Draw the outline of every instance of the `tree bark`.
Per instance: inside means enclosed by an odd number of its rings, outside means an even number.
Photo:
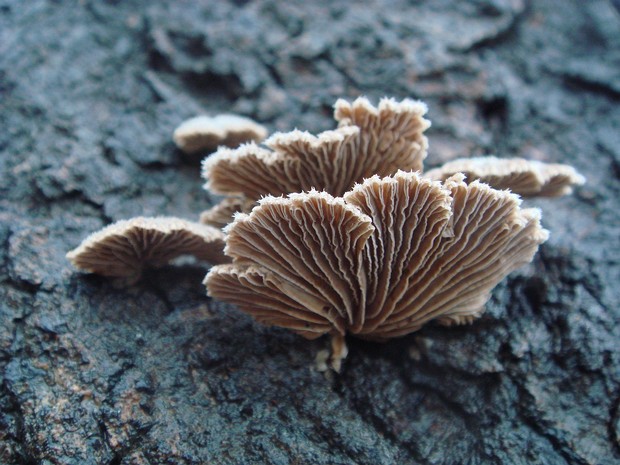
[[[619,186],[620,162],[620,15],[610,0],[502,0],[418,2],[405,1],[337,2],[217,1],[86,1],[2,0],[0,12],[0,462],[11,464],[369,464],[605,464],[620,461],[620,301]],[[115,220],[142,215],[174,215],[194,220],[216,200],[201,188],[199,158],[182,155],[171,142],[172,130],[186,118],[201,113],[237,112],[254,118],[274,131],[298,128],[314,132],[334,127],[330,108],[338,97],[354,98],[362,93],[375,101],[384,96],[420,98],[430,104],[430,150],[425,166],[434,167],[453,158],[485,154],[516,156],[574,165],[589,181],[572,196],[551,200],[528,199],[524,205],[540,207],[551,236],[531,265],[513,274],[496,289],[483,317],[469,326],[449,328],[431,325],[407,337],[381,344],[348,340],[349,353],[339,374],[318,372],[314,356],[329,345],[327,338],[309,342],[282,329],[262,327],[234,308],[208,299],[201,282],[207,269],[191,262],[150,272],[136,286],[119,289],[106,279],[74,272],[65,257],[87,234]]]

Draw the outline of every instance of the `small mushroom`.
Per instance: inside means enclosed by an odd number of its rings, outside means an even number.
[[[125,278],[128,283],[135,282],[140,276],[144,267],[158,267],[181,255],[192,255],[199,259],[215,263],[224,263],[228,261],[223,254],[224,234],[218,229],[172,217],[158,217],[152,218],[139,217],[128,220],[118,221],[89,236],[75,249],[67,253],[67,257],[77,269],[110,277]]]
[[[340,188],[344,192],[343,184],[354,184],[347,169],[352,166],[356,155],[355,144],[359,129],[354,126],[330,131],[326,131],[316,136],[298,130],[287,133],[276,133],[266,140],[265,144],[274,149],[273,151],[262,148],[254,144],[246,144],[237,149],[220,148],[214,155],[203,161],[203,176],[208,180],[204,188],[216,193],[227,195],[240,195],[256,200],[265,195],[279,195],[307,190],[317,186],[322,189],[332,190]]]
[[[531,260],[539,245],[547,239],[549,233],[540,226],[540,212],[536,209],[521,209],[519,197],[506,191],[499,191],[477,181],[466,185],[460,173],[441,183],[423,178],[417,173],[401,171],[390,177],[374,176],[357,185],[341,198],[317,191],[280,197],[264,197],[249,214],[239,214],[227,228],[225,253],[233,259],[232,264],[215,266],[204,279],[209,295],[235,304],[264,324],[286,327],[310,339],[329,333],[332,337],[332,366],[338,368],[347,351],[343,336],[350,334],[369,339],[384,340],[414,332],[432,319],[447,324],[469,322],[480,315],[493,287],[510,272]]]
[[[221,114],[213,117],[209,116],[198,116],[185,121],[174,131],[173,138],[177,146],[186,153],[193,153],[205,150],[213,150],[220,145],[236,147],[242,143],[250,141],[261,142],[267,135],[267,130],[263,126],[248,118],[232,114]]]
[[[226,197],[219,203],[209,209],[202,212],[200,216],[200,223],[218,228],[222,228],[231,222],[235,213],[240,212],[248,213],[256,203],[255,201],[242,197]]]
[[[468,182],[479,180],[492,186],[497,189],[508,189],[524,197],[556,197],[572,193],[572,186],[584,184],[585,178],[572,167],[564,164],[551,164],[538,161],[515,158],[502,159],[492,156],[453,160],[438,168],[426,172],[425,176],[431,179],[443,181],[456,173],[464,173]]]
[[[361,97],[350,103],[343,99],[338,99],[334,106],[335,110],[334,117],[339,123],[339,127],[356,126],[360,128],[360,139],[359,146],[365,158],[361,164],[359,174],[353,176],[357,182],[374,175],[385,176],[394,174],[397,170],[414,171],[421,171],[423,167],[423,160],[427,157],[428,141],[424,133],[431,125],[430,121],[423,117],[428,111],[427,105],[419,100],[405,99],[399,102],[392,98],[382,98],[375,108],[366,97]],[[337,192],[332,195],[342,195]]]
[[[391,99],[382,99],[376,108],[364,98],[360,98],[351,103],[339,99],[335,106],[335,117],[339,124],[339,129],[324,132],[316,136],[297,130],[287,133],[276,133],[264,142],[271,151],[250,143],[233,150],[222,148],[203,162],[203,175],[207,181],[205,188],[224,195],[243,195],[250,199],[257,200],[264,195],[280,195],[292,192],[309,191],[312,187],[337,196],[342,195],[356,183],[375,174],[383,176],[393,174],[399,169],[420,170],[427,151],[427,141],[423,133],[431,124],[423,117],[427,110],[423,103],[407,99],[399,103]]]

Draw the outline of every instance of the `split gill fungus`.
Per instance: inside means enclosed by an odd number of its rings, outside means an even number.
[[[76,268],[101,275],[120,279],[125,284],[132,284],[139,280],[145,267],[160,267],[181,255],[193,255],[195,258],[213,263],[223,263],[229,260],[223,255],[224,235],[219,229],[173,217],[137,217],[129,220],[122,220],[112,224],[90,235],[75,249],[67,253],[67,257]]]
[[[385,97],[376,108],[365,98],[358,98],[352,104],[341,99],[336,102],[334,115],[339,127],[315,136],[307,132],[296,130],[286,133],[275,133],[264,142],[267,149],[250,142],[235,149],[223,147],[203,162],[202,175],[207,181],[204,187],[214,193],[229,196],[220,204],[203,213],[201,220],[210,225],[221,227],[230,222],[234,211],[248,212],[257,200],[265,195],[284,195],[290,193],[307,191],[313,188],[325,191],[335,196],[341,196],[359,182],[374,175],[385,176],[393,174],[398,170],[421,171],[427,154],[428,142],[423,133],[431,124],[424,116],[428,109],[424,103],[408,99],[399,102]],[[230,201],[231,196],[235,198],[240,210],[234,210]]]
[[[285,327],[309,339],[329,334],[332,339],[332,367],[338,371],[347,352],[345,335],[382,341],[412,333],[431,320],[447,325],[468,323],[481,315],[493,289],[508,273],[531,261],[540,244],[548,238],[548,232],[540,226],[540,210],[521,207],[521,197],[562,196],[586,180],[570,166],[513,158],[483,157],[457,160],[424,173],[424,162],[428,150],[426,105],[420,101],[383,98],[375,108],[365,97],[351,103],[341,99],[335,103],[336,129],[314,135],[299,130],[271,135],[261,146],[252,141],[235,148],[221,147],[203,162],[202,171],[208,191],[225,196],[220,203],[202,213],[199,224],[173,218],[137,218],[116,223],[91,236],[67,256],[79,269],[136,282],[145,266],[158,266],[183,253],[215,263],[204,280],[209,296],[231,303],[263,324]],[[225,139],[229,133],[220,128],[231,122],[230,115],[190,121],[178,129],[174,140],[191,152],[212,143],[213,124]],[[254,134],[242,137],[261,141],[265,134],[257,128]]]
[[[570,194],[574,185],[581,185],[585,183],[585,178],[572,167],[567,165],[546,163],[518,158],[510,158],[504,159],[490,156],[453,160],[436,169],[426,172],[424,176],[437,180],[444,180],[457,173],[463,173],[469,180],[479,180],[492,186],[497,189],[509,189],[513,192],[523,197],[557,197]]]
[[[178,148],[187,153],[194,153],[206,150],[212,150],[221,145],[235,147],[244,142],[252,141],[261,142],[267,135],[267,131],[263,126],[248,118],[233,114],[221,114],[214,116],[201,115],[191,118],[183,122],[173,133],[173,139]]]
[[[506,191],[499,191],[477,181],[465,184],[463,175],[456,175],[441,183],[423,178],[418,173],[398,171],[394,176],[369,178],[340,197],[313,190],[281,197],[266,196],[249,214],[238,214],[227,228],[225,253],[232,258],[232,264],[214,266],[204,279],[210,296],[233,303],[263,324],[285,327],[311,340],[327,333],[333,338],[332,366],[338,371],[346,351],[345,334],[373,340],[384,340],[413,332],[432,319],[450,325],[470,322],[481,314],[494,286],[513,270],[529,262],[549,233],[540,226],[539,209],[521,209],[519,197]]]
[[[574,168],[563,164],[552,164],[518,158],[503,159],[491,156],[455,160],[425,173],[423,163],[427,155],[428,141],[424,133],[430,126],[430,121],[424,118],[428,107],[422,102],[408,99],[398,102],[391,98],[382,98],[376,108],[363,96],[350,103],[342,99],[336,101],[334,115],[338,128],[315,136],[307,132],[296,130],[286,133],[275,133],[264,142],[266,148],[253,143],[244,144],[237,148],[221,147],[203,162],[202,173],[207,191],[226,196],[220,203],[202,213],[199,221],[217,227],[224,227],[231,221],[235,212],[249,212],[261,197],[267,195],[283,195],[315,189],[340,197],[355,185],[372,176],[391,176],[399,170],[419,172],[430,179],[442,181],[459,172],[464,173],[466,182],[480,180],[497,189],[508,189],[525,197],[547,196],[554,197],[570,194],[573,185],[583,184],[585,180]]]

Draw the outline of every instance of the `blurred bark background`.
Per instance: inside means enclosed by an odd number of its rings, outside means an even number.
[[[610,0],[372,1],[357,5],[347,1],[102,1],[0,0],[0,462],[10,464],[369,464],[607,464],[620,461],[620,265],[620,214],[620,16]],[[429,168],[459,156],[494,154],[573,164],[589,181],[572,196],[554,200],[528,200],[526,206],[540,206],[551,237],[530,266],[514,274],[495,290],[485,315],[471,326],[452,328],[430,327],[385,345],[350,340],[350,354],[340,375],[327,376],[314,370],[314,354],[328,344],[325,340],[308,342],[281,329],[261,327],[233,308],[207,299],[202,283],[205,267],[189,263],[152,272],[133,288],[116,289],[104,278],[74,273],[64,255],[90,232],[115,220],[140,215],[174,215],[193,219],[214,201],[201,187],[198,159],[183,156],[171,142],[171,132],[183,119],[199,113],[237,112],[254,118],[274,131],[298,128],[315,132],[334,127],[330,108],[338,97],[354,98],[362,93],[375,101],[382,96],[419,98],[429,103]]]

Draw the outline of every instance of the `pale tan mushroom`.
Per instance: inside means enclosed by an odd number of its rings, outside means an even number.
[[[352,158],[356,156],[355,147],[356,138],[359,132],[358,127],[349,127],[326,132],[314,136],[307,132],[297,131],[286,133],[275,133],[264,143],[275,150],[265,149],[254,144],[246,144],[236,149],[221,148],[213,155],[203,160],[203,176],[207,181],[205,188],[218,194],[242,196],[256,200],[265,195],[279,195],[307,190],[317,186],[321,189],[333,189],[346,183],[354,184],[349,179],[347,169],[353,163]]]
[[[360,128],[360,140],[358,146],[366,157],[357,169],[357,173],[352,176],[357,182],[374,175],[385,176],[394,174],[397,170],[421,171],[423,167],[423,160],[427,157],[428,141],[424,133],[431,125],[430,121],[423,117],[428,111],[427,105],[421,101],[406,99],[399,102],[392,98],[382,98],[375,108],[366,97],[361,97],[350,103],[343,99],[336,101],[334,116],[340,127],[355,126]]]
[[[258,200],[262,195],[278,195],[309,190],[313,188],[338,196],[342,195],[356,183],[375,174],[383,176],[393,174],[399,169],[420,170],[427,151],[427,141],[423,133],[431,124],[423,116],[427,110],[423,103],[407,99],[397,102],[392,99],[382,99],[377,107],[372,106],[366,98],[360,98],[351,103],[339,99],[335,106],[335,117],[340,127],[336,130],[324,132],[316,136],[300,131],[275,134],[264,142],[271,150],[264,149],[254,144],[247,144],[235,150],[222,148],[203,162],[203,175],[207,181],[205,188],[224,195],[242,195],[250,199]]]
[[[256,203],[254,200],[251,200],[244,197],[228,197],[209,209],[202,212],[200,216],[200,223],[208,225],[213,227],[222,228],[231,222],[235,213],[239,212],[248,213]]]
[[[548,232],[540,227],[540,211],[536,209],[521,209],[519,197],[506,191],[499,191],[476,181],[468,185],[463,182],[463,175],[457,174],[443,184],[442,189],[450,200],[450,216],[435,222],[432,215],[416,213],[421,201],[424,206],[430,202],[420,195],[425,192],[404,176],[398,185],[409,189],[408,196],[416,199],[414,209],[403,201],[398,208],[388,206],[406,195],[392,193],[388,198],[384,180],[370,179],[345,197],[346,201],[358,205],[366,213],[371,215],[378,232],[372,235],[367,248],[369,269],[369,297],[365,327],[359,334],[380,339],[399,336],[415,331],[430,320],[439,319],[443,322],[465,323],[481,315],[493,287],[509,273],[532,259],[539,245],[548,238]],[[439,195],[435,186],[429,200]],[[401,213],[394,216],[391,209]]]
[[[464,173],[468,182],[479,180],[497,189],[508,189],[524,197],[555,197],[570,194],[574,185],[583,185],[586,179],[572,167],[564,164],[552,164],[518,158],[511,158],[503,159],[491,156],[462,159],[457,159],[447,163],[439,168],[431,170],[425,173],[426,177],[436,180],[444,180],[457,173]]]
[[[158,217],[152,218],[139,217],[128,220],[118,221],[89,236],[75,249],[67,253],[67,257],[77,269],[111,277],[126,278],[129,283],[138,280],[144,267],[159,267],[182,255],[192,255],[199,259],[214,263],[224,263],[229,261],[223,254],[224,234],[218,229],[172,217]]]
[[[253,141],[260,142],[267,136],[266,128],[247,117],[231,114],[221,114],[214,116],[198,116],[185,121],[174,131],[173,138],[177,146],[186,153],[193,153],[204,150],[214,150],[220,145],[236,147],[245,142]]]
[[[342,198],[315,191],[303,194],[291,194],[286,198],[266,197],[248,214],[239,214],[228,227],[225,253],[233,259],[233,264],[213,267],[205,279],[209,295],[235,304],[262,323],[286,327],[310,339],[329,333],[333,339],[332,365],[337,368],[346,353],[344,337],[347,333],[364,338],[382,340],[411,333],[432,319],[447,323],[464,323],[480,315],[493,287],[510,272],[531,260],[539,245],[547,239],[548,233],[540,226],[538,209],[520,209],[520,200],[516,195],[476,182],[465,184],[462,175],[457,175],[442,183],[425,179],[415,172],[400,172],[384,179],[375,176],[356,186]]]

